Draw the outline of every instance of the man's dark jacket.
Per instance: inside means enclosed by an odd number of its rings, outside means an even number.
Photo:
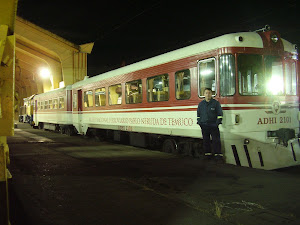
[[[222,122],[223,114],[222,109],[220,104],[217,100],[213,99],[211,99],[208,103],[205,99],[199,103],[197,111],[197,124],[201,125],[202,124],[214,124],[218,125]]]

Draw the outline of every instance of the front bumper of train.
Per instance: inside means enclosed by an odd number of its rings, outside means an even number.
[[[228,140],[230,139],[225,140],[223,144],[225,149],[225,161],[230,164],[247,167],[269,170],[294,166],[300,165],[300,138],[293,138],[288,141],[287,145],[280,144],[276,143],[264,143],[256,140],[248,139],[248,143],[245,143],[244,139],[236,140]]]

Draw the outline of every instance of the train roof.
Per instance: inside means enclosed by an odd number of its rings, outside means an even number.
[[[177,60],[195,55],[216,49],[224,47],[244,47],[263,48],[263,42],[261,36],[256,32],[241,32],[239,33],[233,33],[227,34],[208,40],[185,47],[156,56],[142,61],[101,74],[92,77],[78,82],[73,84],[72,87],[75,88],[91,83],[114,77],[119,75],[126,74],[136,71],[156,66],[162,64]],[[294,45],[287,41],[283,39],[281,39],[283,43],[285,51],[292,52],[296,55]],[[239,41],[239,36],[243,37],[243,42]]]
[[[39,94],[38,94],[35,96],[41,97],[45,96],[50,95],[61,92],[61,91],[72,90],[72,85],[67,85],[69,86],[64,87],[51,90],[50,91]]]

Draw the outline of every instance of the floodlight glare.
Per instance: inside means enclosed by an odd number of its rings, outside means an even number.
[[[45,79],[45,78],[49,78],[50,76],[50,70],[47,68],[41,68],[40,71],[40,76]]]

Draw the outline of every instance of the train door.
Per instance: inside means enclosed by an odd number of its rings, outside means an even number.
[[[37,100],[34,100],[35,104],[34,103],[33,117],[32,115],[33,127],[34,125],[35,118],[37,114],[38,106]]]
[[[82,90],[80,90],[82,89],[78,90],[78,99],[77,97],[78,103],[77,104],[78,108],[78,112],[82,112]]]
[[[81,133],[82,133],[82,124],[83,126],[82,121],[82,89],[81,89],[77,91],[77,102],[78,118],[78,126],[79,128],[78,132]]]

